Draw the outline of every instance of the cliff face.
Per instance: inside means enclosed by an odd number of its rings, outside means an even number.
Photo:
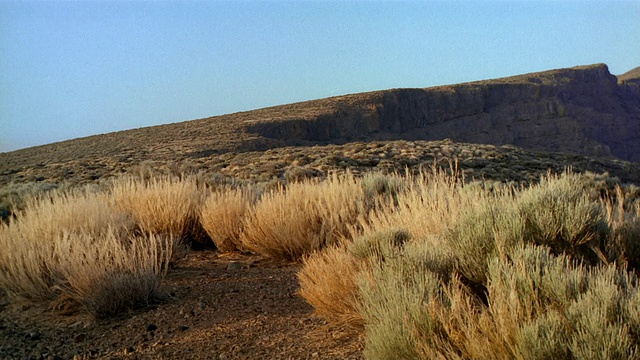
[[[343,142],[355,140],[390,139],[435,140],[447,138],[457,141],[500,145],[509,144],[532,150],[566,152],[597,156],[612,156],[631,161],[640,162],[640,87],[634,82],[620,81],[610,74],[605,64],[543,72],[501,79],[422,89],[399,89],[360,95],[357,102],[348,96],[336,101],[336,105],[331,111],[311,118],[268,121],[249,125],[247,130],[288,145],[310,142]]]

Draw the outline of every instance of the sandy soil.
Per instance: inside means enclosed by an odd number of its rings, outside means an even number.
[[[311,313],[313,308],[297,295],[299,285],[296,276],[299,264],[280,264],[257,256],[233,255],[221,255],[213,251],[191,252],[170,274],[164,283],[173,296],[168,301],[112,319],[96,320],[85,314],[66,316],[55,314],[40,307],[0,298],[0,359],[362,359],[362,335],[354,330],[331,327]]]

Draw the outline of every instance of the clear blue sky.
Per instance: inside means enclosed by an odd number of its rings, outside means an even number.
[[[400,87],[422,87],[470,81],[601,62],[608,64],[611,72],[618,75],[640,65],[640,1],[237,1],[0,1],[0,152],[99,133],[180,121],[336,95]]]

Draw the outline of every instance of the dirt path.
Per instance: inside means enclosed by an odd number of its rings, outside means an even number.
[[[297,295],[298,283],[295,275],[300,265],[280,265],[256,256],[220,255],[215,252],[205,251],[192,253],[171,272],[165,282],[175,298],[170,301],[117,319],[95,321],[84,315],[62,317],[45,312],[41,308],[15,303],[0,298],[0,358],[17,359],[86,359],[337,359],[362,359],[362,339],[359,334],[341,329],[330,329],[323,321],[312,316],[312,308]]]

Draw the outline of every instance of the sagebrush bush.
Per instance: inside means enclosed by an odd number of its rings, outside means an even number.
[[[31,198],[41,196],[46,193],[57,189],[61,185],[39,182],[30,182],[26,183],[10,183],[0,187],[0,221],[8,219],[12,214],[15,214],[23,210],[26,206],[27,201]]]
[[[574,256],[596,263],[604,253],[610,229],[606,222],[604,210],[597,200],[590,197],[584,186],[580,175],[568,173],[560,177],[550,175],[537,184],[521,192],[518,199],[518,206],[526,224],[526,241],[541,245],[547,246],[552,249],[554,253],[569,253]]]
[[[419,260],[409,256],[405,257],[396,256],[386,257],[384,261],[374,261],[368,271],[361,272],[358,279],[360,297],[359,310],[365,320],[365,339],[366,343],[365,354],[368,358],[385,359],[414,359],[419,358],[419,353],[413,319],[419,319],[424,331],[437,331],[439,325],[428,312],[427,304],[441,297],[440,282],[437,275],[427,270]]]
[[[528,188],[463,186],[451,180],[434,178],[405,180],[404,186],[395,203],[376,208],[352,233],[355,240],[347,246],[351,256],[361,262],[358,271],[358,289],[349,298],[358,300],[357,307],[364,322],[366,344],[365,356],[375,359],[407,358],[442,359],[531,359],[565,358],[570,359],[633,359],[640,356],[640,320],[638,279],[634,269],[639,260],[637,252],[638,209],[619,195],[616,204],[601,203],[586,186],[580,175],[566,173],[559,176],[550,175]],[[330,292],[335,283],[317,281],[312,285]],[[313,256],[321,260],[322,253]]]

